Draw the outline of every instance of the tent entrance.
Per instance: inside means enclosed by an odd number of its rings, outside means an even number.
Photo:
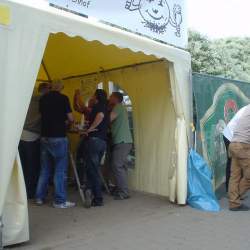
[[[63,79],[65,88],[64,92],[72,101],[75,90],[80,88],[84,99],[87,100],[94,92],[97,87],[101,85],[108,93],[112,91],[110,85],[117,86],[128,94],[133,105],[133,124],[135,151],[136,153],[135,166],[130,172],[130,182],[133,189],[141,191],[165,196],[169,196],[169,178],[172,174],[171,169],[175,147],[174,133],[176,125],[176,116],[172,102],[170,81],[169,66],[167,61],[161,60],[153,56],[146,55],[140,52],[134,52],[128,49],[122,49],[112,45],[106,46],[97,41],[87,41],[79,37],[70,37],[62,33],[58,33],[50,35],[43,59],[43,64],[40,69],[37,80],[38,82],[56,79]],[[76,136],[72,136],[71,143],[73,152],[79,138]],[[77,119],[80,119],[80,115],[76,114]]]
[[[43,58],[39,73],[37,79],[36,87],[42,82],[48,82],[57,79],[63,79],[64,87],[63,93],[68,96],[73,105],[73,97],[76,89],[80,89],[85,103],[94,92],[96,88],[104,88],[109,94],[113,91],[120,91],[124,93],[125,97],[125,104],[130,112],[131,118],[131,129],[133,130],[134,142],[134,152],[131,156],[131,165],[129,169],[129,176],[130,186],[132,190],[154,194],[166,197],[169,196],[169,179],[173,173],[171,169],[175,147],[174,133],[176,125],[176,118],[171,96],[169,69],[167,62],[141,53],[135,53],[127,49],[121,49],[114,46],[106,46],[96,41],[88,42],[78,37],[71,38],[61,33],[50,36]],[[43,208],[37,208],[30,204],[30,209],[31,225],[39,221],[44,221],[48,224],[47,213],[55,213],[47,206],[42,214]],[[69,135],[71,151],[75,154],[77,145],[79,141],[79,135]],[[78,201],[78,207],[81,203],[78,194],[75,188],[69,188],[69,198]],[[75,112],[75,117],[79,122],[81,119],[81,115]],[[111,205],[113,201],[110,197],[106,197],[107,203]],[[69,176],[73,177],[72,170]],[[139,195],[140,200],[145,199]],[[135,200],[138,195],[135,193]]]
[[[172,161],[176,158],[175,151],[175,140],[176,116],[172,100],[170,80],[169,65],[167,61],[159,59],[153,56],[149,56],[139,52],[136,53],[128,49],[122,49],[112,45],[108,46],[102,44],[96,41],[89,42],[79,37],[69,37],[62,33],[50,35],[37,78],[36,87],[42,82],[48,82],[57,79],[62,79],[64,83],[64,94],[68,96],[72,103],[75,90],[80,88],[85,102],[93,94],[96,88],[103,87],[109,94],[114,90],[123,91],[127,96],[127,103],[128,109],[132,109],[132,114],[134,142],[134,160],[133,164],[129,170],[129,180],[131,190],[154,194],[166,197],[170,195],[169,187],[170,185],[170,180],[174,175],[176,170],[171,167],[176,163]],[[9,220],[9,226],[14,225],[16,221],[21,221],[25,238],[28,237],[28,222],[26,212],[22,217],[14,216],[11,209],[17,208],[10,199],[5,208],[5,215]],[[50,220],[45,221],[49,212],[53,218],[54,210],[49,206],[38,208],[30,204],[31,209],[30,218],[33,224],[39,222],[38,228],[41,222],[49,223]],[[16,194],[24,194],[24,186],[21,174],[16,173],[20,170],[19,158],[11,179],[10,187],[16,187],[15,183],[21,183],[20,188]],[[69,135],[71,152],[75,153],[79,139],[79,135]],[[78,200],[78,205],[81,204],[77,191],[71,188],[69,191],[69,197]],[[19,211],[23,211],[23,207],[27,208],[25,203],[17,203]],[[107,196],[107,203],[112,204],[113,200]],[[75,113],[76,118],[80,121],[81,117],[79,114]],[[43,227],[47,233],[47,227]],[[127,209],[132,209],[129,205]],[[13,230],[8,227],[8,231]]]
[[[82,95],[85,102],[93,94],[96,88],[101,85],[109,94],[114,89],[121,90],[128,94],[129,100],[133,105],[133,129],[135,149],[134,167],[130,170],[130,184],[133,189],[141,191],[165,196],[169,196],[169,174],[171,174],[171,169],[173,154],[175,150],[174,133],[176,125],[176,118],[172,101],[168,62],[160,60],[153,56],[149,56],[139,52],[135,53],[128,49],[122,49],[112,45],[108,46],[104,45],[97,41],[89,42],[79,37],[70,37],[62,33],[59,33],[50,35],[38,76],[37,82],[54,80],[55,79],[62,79],[65,87],[64,92],[70,99],[73,102],[74,93],[76,89],[81,89]],[[75,152],[76,146],[79,139],[77,135],[70,136],[70,139],[72,151]],[[80,115],[75,113],[77,120],[81,119]]]

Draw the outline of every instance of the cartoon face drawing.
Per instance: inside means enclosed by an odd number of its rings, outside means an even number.
[[[153,25],[160,27],[166,26],[168,24],[170,16],[170,12],[169,7],[166,1],[167,0],[141,0],[140,4],[140,8],[139,10],[141,15],[146,22]]]
[[[181,34],[181,28],[180,26],[182,22],[182,9],[180,5],[174,3],[173,10],[170,11],[169,4],[168,6],[167,0],[126,0],[125,8],[131,11],[139,11],[141,18],[142,16],[144,26],[150,29],[153,33],[163,34],[166,32],[168,24],[169,24],[176,29],[175,35],[180,38]]]

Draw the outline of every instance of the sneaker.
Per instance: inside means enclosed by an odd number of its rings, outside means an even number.
[[[131,197],[127,194],[125,194],[121,192],[116,192],[118,193],[114,194],[114,200],[125,200],[130,198]]]
[[[230,211],[249,211],[250,209],[250,207],[247,206],[243,204],[238,207],[233,208],[229,208]]]
[[[73,202],[67,201],[63,203],[53,203],[53,207],[56,208],[65,209],[74,207],[77,205]]]
[[[90,189],[87,189],[87,191],[86,189],[84,193],[85,197],[85,202],[84,206],[87,208],[90,208],[92,204],[92,193]]]
[[[42,199],[36,199],[35,201],[36,205],[41,206],[45,203],[44,202]]]

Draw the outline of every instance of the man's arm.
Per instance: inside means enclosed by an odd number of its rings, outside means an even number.
[[[96,129],[103,120],[104,118],[104,113],[100,112],[98,113],[97,114],[94,121],[93,122],[90,127],[87,131],[87,133],[92,132],[98,130]]]
[[[70,124],[74,123],[75,119],[74,118],[70,104],[70,102],[68,98],[69,97],[65,97],[65,111],[67,118],[67,122]]]
[[[68,120],[70,123],[74,123],[74,117],[72,113],[68,113],[67,116]]]
[[[119,117],[122,112],[123,112],[123,108],[125,108],[121,105],[116,105],[113,109],[111,113],[110,114],[110,121],[112,122],[117,119],[118,115]]]
[[[110,113],[110,121],[113,122],[117,117],[117,113],[113,111]]]
[[[75,110],[76,111],[82,114],[87,115],[88,115],[90,111],[88,107],[86,107],[81,98],[80,91],[81,90],[76,90],[75,93],[74,97],[74,101],[73,105]]]

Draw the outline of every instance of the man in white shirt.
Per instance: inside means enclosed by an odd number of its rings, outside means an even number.
[[[232,156],[231,173],[229,183],[229,209],[232,211],[249,211],[250,209],[249,207],[241,203],[241,198],[250,188],[250,105],[247,105],[245,109],[239,119],[234,129],[233,133],[233,137],[229,147],[229,151],[231,158]]]
[[[229,145],[232,140],[234,133],[235,128],[240,118],[244,112],[247,106],[245,106],[239,110],[230,121],[225,128],[223,132],[223,137],[225,145],[227,151],[227,155],[228,155],[228,151]],[[231,158],[229,157],[227,158],[226,175],[226,191],[228,192],[229,181],[231,170]]]

